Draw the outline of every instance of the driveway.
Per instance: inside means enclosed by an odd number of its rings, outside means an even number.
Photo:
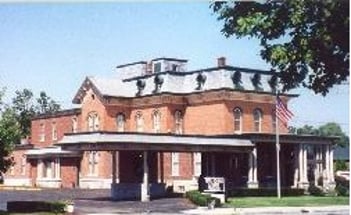
[[[149,202],[131,201],[111,201],[109,197],[110,193],[110,190],[98,190],[76,189],[43,189],[45,190],[29,191],[19,191],[0,190],[0,210],[6,210],[6,201],[56,201],[61,200],[74,199],[75,205],[75,214],[103,213],[108,214],[108,213],[121,214],[136,214],[151,213],[155,214],[159,213],[164,214],[179,214],[181,210],[194,209],[196,207],[183,198],[168,198],[156,199]]]

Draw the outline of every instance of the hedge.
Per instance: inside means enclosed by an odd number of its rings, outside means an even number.
[[[53,202],[33,201],[11,201],[7,202],[7,212],[14,213],[22,213],[26,212],[27,213],[44,212],[63,213],[65,209],[66,204],[62,202]]]
[[[197,190],[192,190],[194,191],[190,191],[186,192],[186,198],[190,200],[193,203],[199,206],[208,206],[209,202],[214,201],[215,201],[215,207],[217,207],[221,206],[220,199],[213,197],[212,197],[208,194],[203,194],[201,193]]]

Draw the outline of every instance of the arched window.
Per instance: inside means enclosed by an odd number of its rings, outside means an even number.
[[[183,114],[180,110],[176,110],[174,115],[175,121],[175,133],[178,134],[182,134],[183,132]]]
[[[136,131],[139,132],[143,132],[144,128],[143,130],[144,122],[143,117],[141,112],[137,112],[136,116],[135,117]]]
[[[98,113],[93,112],[95,113],[90,113],[88,116],[88,131],[98,131],[99,129],[99,118],[97,114]]]
[[[98,167],[99,155],[97,151],[89,151],[88,154],[89,171],[88,175],[89,174],[91,176],[97,176],[98,174]]]
[[[125,115],[122,113],[118,113],[116,117],[117,131],[120,132],[124,132],[125,130]]]
[[[241,108],[237,107],[236,108],[235,107],[233,111],[234,119],[234,133],[241,133],[242,131],[242,112]]]
[[[155,110],[152,115],[153,125],[153,129],[155,133],[159,133],[161,129],[161,115],[159,111],[160,110]]]
[[[261,132],[262,130],[262,111],[259,109],[255,109],[253,113],[254,127],[254,131],[257,132]]]
[[[72,133],[76,133],[77,132],[78,122],[77,124],[77,119],[78,118],[74,117],[72,119]]]

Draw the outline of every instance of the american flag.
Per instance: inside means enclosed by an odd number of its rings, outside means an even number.
[[[294,115],[284,104],[281,99],[277,95],[276,110],[276,115],[281,121],[286,127],[288,122],[290,120],[291,120]]]

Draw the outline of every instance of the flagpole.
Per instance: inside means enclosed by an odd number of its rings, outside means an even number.
[[[278,101],[279,91],[277,88],[276,93],[276,113],[275,119],[276,123],[276,150],[277,168],[277,196],[279,200],[281,197],[281,190],[280,173],[280,151],[279,134],[279,123],[277,111],[278,107]]]

